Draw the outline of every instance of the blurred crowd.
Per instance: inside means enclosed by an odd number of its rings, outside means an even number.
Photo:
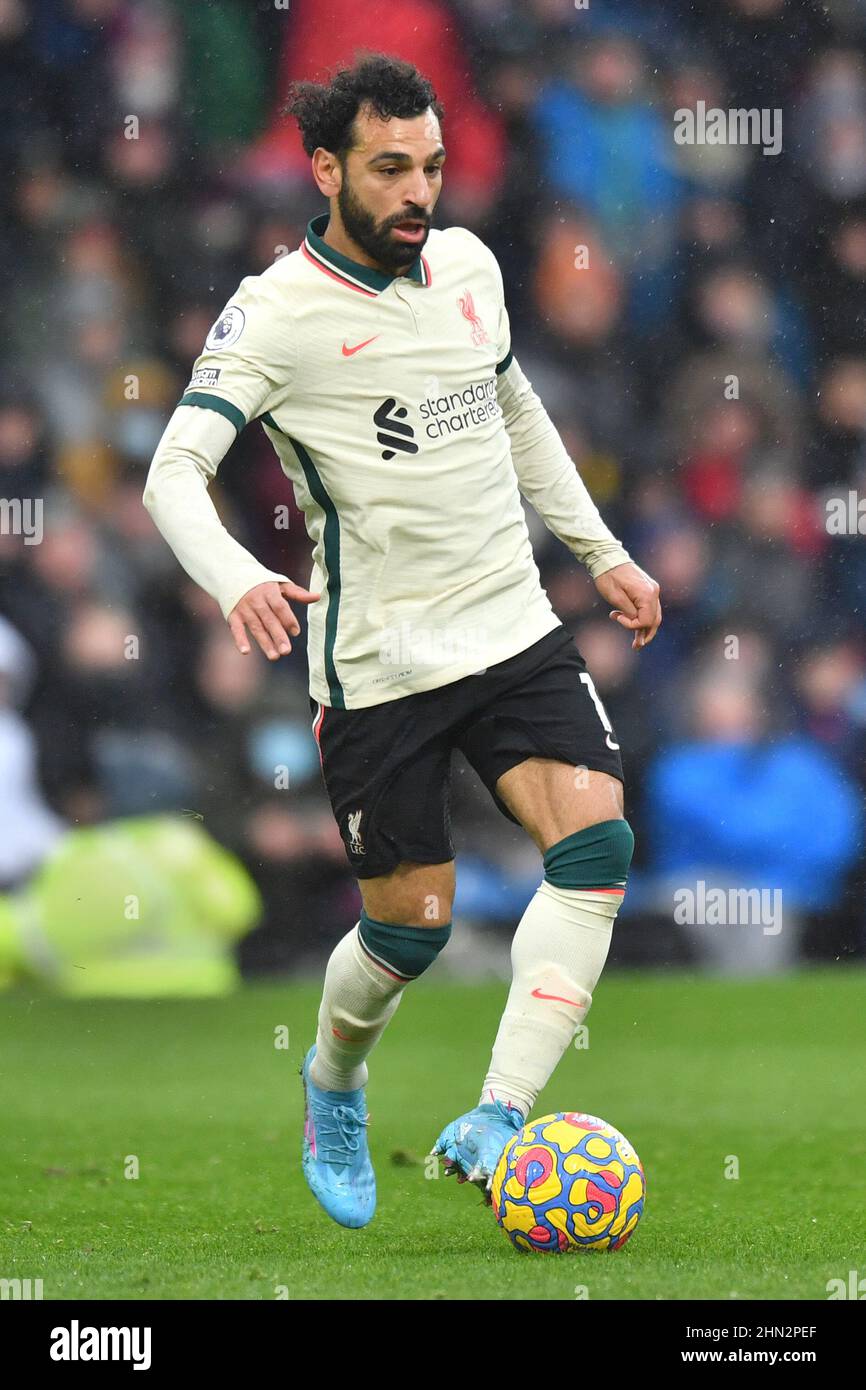
[[[147,465],[212,322],[241,279],[297,247],[321,203],[296,131],[279,113],[289,80],[323,75],[368,44],[418,63],[444,101],[448,164],[436,224],[469,226],[493,248],[503,269],[517,358],[546,405],[608,524],[662,587],[665,623],[652,647],[635,654],[570,553],[528,512],[542,582],[584,656],[619,736],[638,851],[615,950],[624,962],[699,958],[686,929],[674,930],[663,887],[693,871],[718,881],[783,889],[796,953],[836,960],[866,951],[862,801],[866,766],[866,500],[859,534],[856,507],[866,488],[866,2],[854,0],[420,0],[0,0],[0,278],[4,307],[0,378],[0,889],[23,883],[67,827],[162,811],[193,814],[251,870],[264,902],[261,922],[239,949],[246,973],[313,967],[356,919],[359,898],[325,794],[309,724],[303,644],[277,666],[238,656],[216,605],[185,578],[140,503]],[[539,856],[455,757],[453,816],[460,882],[455,915],[502,943],[539,880]],[[251,425],[228,455],[212,493],[229,528],[266,564],[307,582],[311,551],[302,518],[263,432]],[[674,112],[705,105],[782,110],[783,152],[742,144],[676,144]],[[830,533],[826,507],[834,497],[850,501],[848,535]],[[288,530],[272,524],[279,505],[289,506]]]

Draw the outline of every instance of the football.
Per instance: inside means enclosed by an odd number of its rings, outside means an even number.
[[[579,1250],[613,1250],[621,1248],[636,1228],[645,1204],[646,1183],[642,1163],[630,1143],[621,1133],[598,1117],[578,1112],[559,1112],[529,1122],[507,1143],[495,1171],[491,1190],[493,1211],[498,1222],[517,1250],[563,1253]]]

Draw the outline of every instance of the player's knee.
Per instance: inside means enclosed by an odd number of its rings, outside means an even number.
[[[359,925],[359,938],[364,951],[375,963],[400,979],[408,982],[415,979],[431,966],[447,943],[452,931],[452,922],[440,926],[420,927],[385,923],[371,918],[362,910]]]
[[[622,818],[599,822],[569,835],[549,848],[543,857],[545,879],[557,887],[571,889],[612,888],[625,886],[634,848],[634,835],[628,822]]]

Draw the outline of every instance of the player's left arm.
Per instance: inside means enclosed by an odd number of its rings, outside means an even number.
[[[661,622],[660,586],[638,566],[604,522],[544,406],[511,353],[507,314],[503,303],[500,327],[500,350],[504,349],[497,372],[497,395],[511,443],[511,452],[520,490],[552,532],[585,564],[603,598],[613,606],[609,617],[634,633],[632,647],[639,650],[652,641]]]

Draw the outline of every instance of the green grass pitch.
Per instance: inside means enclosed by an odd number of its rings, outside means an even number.
[[[424,1177],[423,1157],[443,1124],[475,1103],[506,988],[422,982],[409,990],[371,1062],[371,1146],[380,1189],[378,1215],[364,1232],[345,1231],[328,1221],[303,1184],[299,1160],[302,1104],[298,1065],[312,1035],[319,992],[317,986],[254,986],[226,1000],[195,1003],[78,1003],[18,994],[0,999],[0,1147],[0,1278],[42,1278],[45,1299],[309,1299],[574,1299],[580,1285],[591,1299],[826,1299],[826,1280],[866,1270],[862,1175],[866,1161],[866,972],[819,969],[772,981],[730,981],[671,974],[605,975],[589,1018],[589,1049],[569,1052],[533,1113],[576,1108],[601,1115],[626,1133],[643,1159],[648,1181],[648,1204],[634,1237],[621,1252],[548,1257],[514,1253],[474,1189]],[[729,1155],[739,1159],[739,1179],[723,1176]],[[282,1025],[289,1029],[289,1050],[273,1045]],[[138,1159],[138,1179],[123,1175],[129,1155]]]

